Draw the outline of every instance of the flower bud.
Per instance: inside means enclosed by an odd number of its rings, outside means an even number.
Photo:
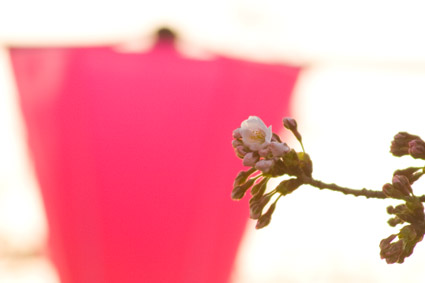
[[[243,146],[243,142],[242,141],[238,139],[234,139],[233,141],[232,139],[232,146],[233,148],[237,148],[239,146]]]
[[[395,206],[393,210],[394,215],[395,214],[398,214],[405,213],[409,211],[409,209],[406,204],[400,204],[396,206]]]
[[[265,214],[261,215],[261,216],[258,220],[255,228],[258,229],[264,228],[266,226],[271,222],[271,217],[274,211],[276,206],[276,202],[274,202],[269,208]]]
[[[261,172],[266,173],[270,172],[274,164],[274,160],[260,160],[255,164],[255,168],[258,170],[263,171]]]
[[[295,136],[297,139],[297,140],[301,142],[302,138],[300,133],[298,132],[297,127],[297,123],[295,119],[288,117],[287,117],[283,119],[283,123],[284,127],[291,131]]]
[[[394,214],[404,222],[413,223],[415,223],[419,221],[423,221],[424,218],[423,213],[423,207],[422,210],[408,207],[407,204],[400,204],[389,211],[388,209],[390,208],[387,208],[387,212],[391,214]],[[419,211],[416,214],[415,211]]]
[[[283,123],[284,127],[291,131],[296,131],[297,129],[297,124],[296,120],[290,117],[286,117],[283,119]]]
[[[383,249],[387,249],[391,243],[397,236],[396,234],[393,234],[388,237],[388,238],[381,240],[380,245],[379,245],[381,250]]]
[[[395,208],[392,206],[388,206],[387,209],[386,208],[388,214],[395,214]]]
[[[250,152],[246,154],[243,159],[243,165],[245,166],[254,167],[257,162],[259,159],[259,155],[257,153],[253,152]]]
[[[408,143],[408,151],[411,156],[415,158],[424,159],[425,159],[425,143],[422,139],[418,138],[413,140]]]
[[[271,195],[267,195],[267,194],[258,199],[254,199],[253,197],[253,201],[250,201],[250,218],[253,219],[260,219],[258,218],[262,215],[262,211],[267,204],[270,200],[271,199]]]
[[[400,156],[408,155],[409,153],[409,142],[415,139],[420,139],[418,136],[409,134],[410,133],[404,132],[399,132],[399,133],[395,135],[393,140],[391,144],[390,152],[395,156],[401,157]]]
[[[245,184],[238,186],[234,187],[232,191],[231,198],[234,200],[238,200],[242,199],[246,192],[253,184],[255,180],[256,179],[249,179]]]
[[[250,169],[246,171],[240,171],[235,178],[233,186],[234,187],[241,185],[246,182],[247,178],[256,170],[253,168]]]
[[[244,146],[238,146],[235,148],[235,152],[238,157],[242,159],[243,159],[245,155],[246,155],[248,151],[246,150]]]
[[[264,178],[258,183],[252,187],[251,191],[251,195],[255,196],[260,195],[261,197],[264,193],[266,189],[269,178],[265,177],[267,178]]]
[[[409,179],[409,183],[412,184],[417,180],[423,175],[423,172],[417,172],[421,169],[423,169],[420,167],[407,167],[409,168],[398,170],[396,170],[393,174],[393,176],[397,175],[401,175],[405,176]]]
[[[388,183],[387,183],[383,186],[382,190],[383,192],[386,196],[398,199],[403,198],[405,195],[394,187],[394,186]]]
[[[388,264],[396,263],[402,263],[404,260],[405,256],[403,256],[404,251],[403,246],[404,246],[403,241],[399,241],[387,245],[383,245],[385,249],[381,249],[380,255],[382,259],[385,259]]]
[[[390,218],[387,223],[392,227],[395,227],[396,225],[404,223],[404,221],[397,217],[393,217],[395,218]]]
[[[273,156],[269,147],[267,147],[269,146],[265,147],[259,150],[258,153],[260,157],[269,158],[273,157]]]
[[[403,195],[405,196],[409,196],[412,192],[412,189],[410,185],[409,180],[406,176],[400,175],[394,175],[392,181],[393,187]]]
[[[299,179],[291,178],[293,179],[288,179],[281,182],[280,183],[276,188],[276,191],[279,193],[283,195],[286,195],[292,192],[297,189],[301,184],[302,186],[302,181]]]
[[[246,192],[245,187],[241,186],[238,186],[233,188],[231,195],[232,200],[239,200],[243,198]]]
[[[280,157],[289,152],[290,150],[290,149],[286,143],[272,142],[268,145],[268,147],[270,150],[273,157]]]
[[[242,137],[242,136],[240,132],[240,130],[242,129],[238,128],[236,129],[232,132],[232,134],[233,138],[237,139],[241,139]]]

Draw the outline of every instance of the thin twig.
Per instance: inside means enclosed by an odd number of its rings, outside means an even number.
[[[381,191],[367,190],[369,189],[364,188],[360,190],[342,187],[333,183],[330,184],[319,181],[307,176],[303,175],[298,177],[302,179],[304,184],[308,184],[317,188],[321,189],[326,189],[334,191],[340,192],[347,195],[362,196],[368,198],[385,199],[390,198]],[[421,202],[425,202],[425,195],[418,197]],[[408,200],[413,197],[405,197],[399,199]]]

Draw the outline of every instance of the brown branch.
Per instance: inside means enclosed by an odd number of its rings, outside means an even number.
[[[319,181],[307,176],[303,175],[298,177],[303,181],[304,184],[308,184],[322,190],[325,189],[340,192],[346,195],[363,196],[367,198],[371,198],[382,199],[392,198],[385,195],[382,191],[378,191],[370,190],[364,188],[360,190],[342,187],[333,183],[330,184]],[[425,202],[425,195],[418,197],[421,202]],[[412,197],[399,198],[399,199],[408,200],[412,198]]]

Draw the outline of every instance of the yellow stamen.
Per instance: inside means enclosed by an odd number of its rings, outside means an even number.
[[[257,129],[251,131],[250,139],[256,141],[264,141],[265,139],[265,135],[264,131]]]

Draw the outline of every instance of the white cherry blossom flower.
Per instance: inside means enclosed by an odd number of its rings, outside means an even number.
[[[271,140],[272,136],[272,130],[271,126],[268,128],[261,119],[255,116],[249,116],[249,118],[241,123],[240,134],[241,134],[243,143],[252,151],[257,151],[263,148],[269,144]]]

